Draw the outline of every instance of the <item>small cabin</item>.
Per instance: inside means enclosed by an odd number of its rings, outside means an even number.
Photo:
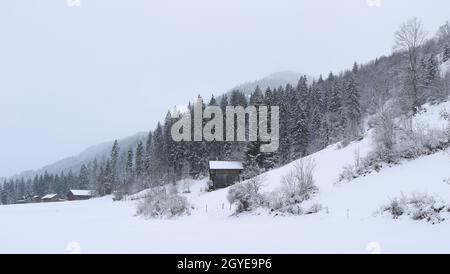
[[[236,183],[241,181],[241,177],[243,169],[243,163],[236,161],[209,161],[209,169],[210,189],[218,189],[225,188]]]
[[[59,195],[57,194],[48,194],[46,195],[41,198],[42,202],[56,202],[60,201]]]
[[[67,195],[67,199],[70,201],[85,200],[87,200],[93,197],[92,192],[91,190],[74,190],[70,189]]]

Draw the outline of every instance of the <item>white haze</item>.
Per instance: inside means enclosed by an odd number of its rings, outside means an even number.
[[[417,0],[389,0],[381,1],[351,0],[342,1],[234,0],[213,1],[209,0],[121,0],[80,0],[80,7],[69,7],[65,0],[20,0],[0,2],[0,176],[8,176],[26,169],[34,169],[79,152],[90,145],[154,128],[157,121],[162,119],[170,106],[185,103],[199,94],[209,98],[211,93],[219,94],[241,83],[255,80],[277,71],[293,70],[315,76],[349,68],[355,60],[364,62],[391,52],[393,34],[399,24],[413,16],[421,18],[429,30],[434,30],[449,18],[450,2],[446,0],[423,1]],[[367,5],[374,2],[382,5]]]

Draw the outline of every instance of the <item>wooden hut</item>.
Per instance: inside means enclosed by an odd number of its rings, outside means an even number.
[[[76,190],[70,189],[67,195],[67,199],[70,201],[83,200],[87,200],[93,197],[92,192],[91,190]]]
[[[219,189],[227,187],[241,181],[241,175],[244,168],[242,163],[237,161],[209,161],[209,170],[210,188],[214,190],[215,189]]]
[[[56,202],[60,201],[59,195],[57,194],[48,194],[46,195],[41,198],[42,202]]]

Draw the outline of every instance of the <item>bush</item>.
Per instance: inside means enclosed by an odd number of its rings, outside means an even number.
[[[158,187],[150,190],[147,197],[143,201],[138,204],[137,214],[142,215],[149,218],[171,218],[181,216],[190,213],[190,206],[186,198],[174,193],[170,193],[166,188],[162,187]]]
[[[287,175],[282,178],[282,186],[281,188],[266,195],[261,194],[261,187],[265,177],[262,175],[255,177],[243,183],[236,184],[229,189],[228,197],[229,202],[236,205],[236,214],[252,211],[262,207],[268,209],[275,214],[286,214],[297,215],[317,213],[324,208],[318,204],[313,204],[307,211],[302,208],[302,202],[310,199],[318,190],[315,184],[313,176],[315,165],[313,160],[301,160],[295,164],[293,169]]]
[[[398,164],[403,160],[415,159],[424,155],[429,155],[438,151],[446,149],[450,143],[450,124],[446,131],[444,130],[429,129],[425,126],[417,125],[415,129],[408,127],[396,127],[392,120],[393,119],[388,112],[382,112],[376,117],[374,117],[372,123],[375,127],[374,136],[374,142],[375,146],[374,150],[368,153],[366,157],[359,159],[356,157],[355,164],[344,166],[343,170],[339,176],[338,182],[347,181],[347,182],[374,171],[378,171],[385,165],[394,165]],[[445,113],[440,115],[445,119],[449,119]]]
[[[426,194],[415,194],[409,197],[402,195],[402,197],[393,199],[388,205],[382,207],[379,213],[382,214],[387,213],[393,217],[393,219],[397,219],[404,215],[409,216],[411,219],[420,221],[421,220],[425,220],[430,223],[435,224],[439,223],[445,220],[445,218],[441,216],[441,213],[448,211],[450,207],[446,206],[444,202]]]
[[[234,185],[230,188],[227,197],[228,201],[232,204],[236,204],[236,213],[240,213],[253,210],[263,205],[265,199],[260,192],[261,187],[264,180],[264,177],[261,175],[248,180],[248,181]]]
[[[273,212],[278,212],[296,215],[304,214],[304,211],[301,206],[303,202],[312,198],[312,197],[318,190],[315,184],[313,176],[315,165],[314,161],[311,159],[307,160],[303,159],[294,165],[294,167],[287,175],[282,178],[282,183],[283,185],[280,192],[274,192],[270,197],[269,202],[269,206]]]
[[[322,205],[317,203],[314,203],[308,210],[306,213],[307,214],[315,214],[320,212],[324,209]]]

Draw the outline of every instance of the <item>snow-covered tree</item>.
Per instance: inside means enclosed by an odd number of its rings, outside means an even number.
[[[407,84],[405,88],[410,100],[411,110],[413,114],[416,114],[420,106],[419,95],[419,85],[420,75],[419,66],[420,52],[419,50],[425,41],[427,35],[420,20],[416,18],[414,18],[401,25],[400,29],[395,34],[395,48],[400,51],[408,53],[407,54],[408,65],[406,70],[407,74]]]
[[[355,79],[351,76],[347,83],[346,88],[346,103],[345,107],[347,124],[348,133],[350,134],[350,138],[356,137],[360,135],[361,131],[361,122],[362,116],[360,104],[360,94]]]
[[[82,189],[88,189],[90,180],[90,176],[88,168],[83,164],[81,167],[79,175],[79,188]]]

